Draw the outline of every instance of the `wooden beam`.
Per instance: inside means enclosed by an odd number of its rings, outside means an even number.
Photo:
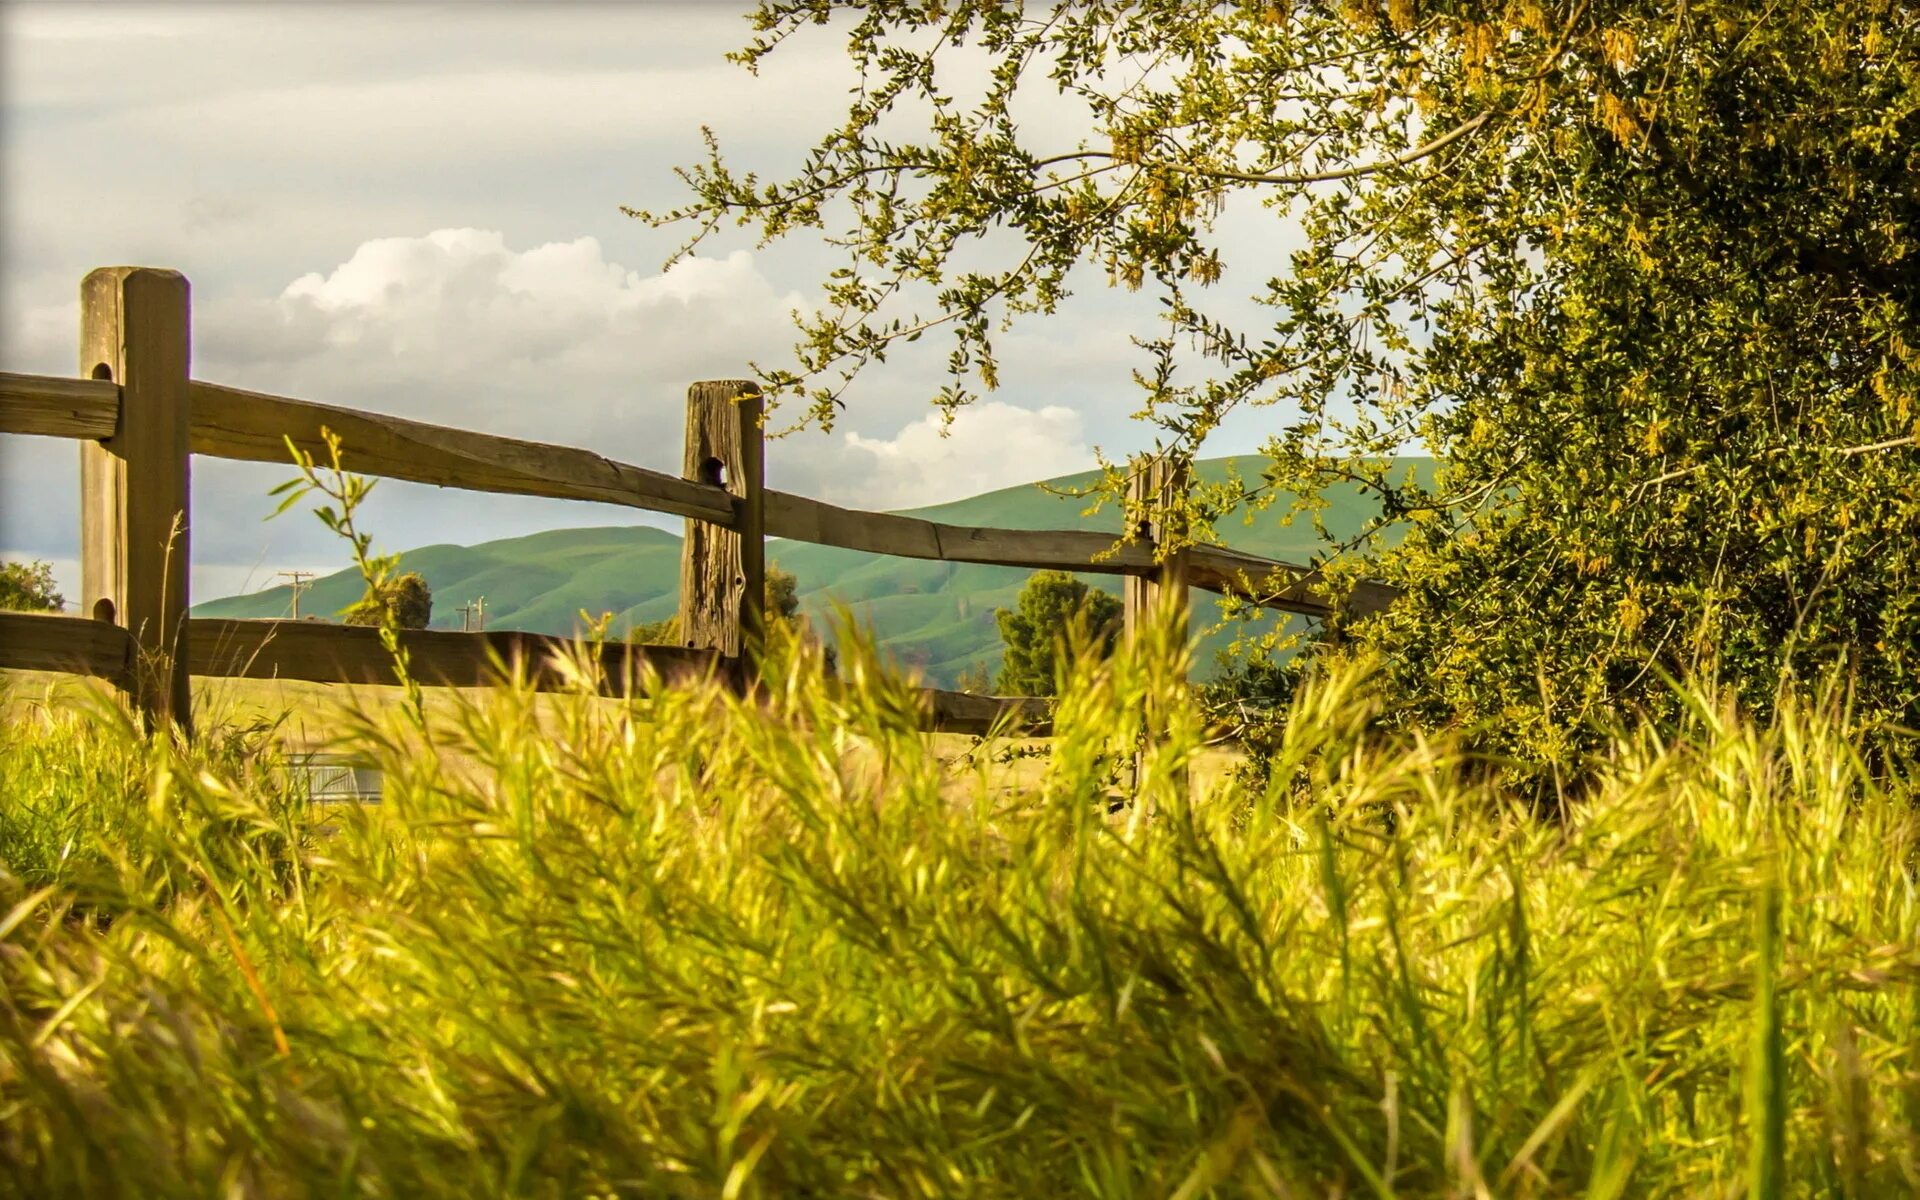
[[[609,459],[591,451],[450,428],[402,418],[252,392],[197,381],[191,385],[193,408],[192,448],[195,453],[230,459],[291,464],[283,437],[324,460],[323,426],[341,438],[343,466],[353,472],[472,490],[603,502],[721,523],[732,520],[732,503],[723,491]]]
[[[478,433],[196,381],[189,386],[193,399],[192,451],[242,461],[287,462],[283,432],[309,453],[323,453],[322,425],[342,436],[346,467],[361,473],[473,490],[597,501],[677,515],[729,530],[734,520],[732,500],[722,489],[615,461],[586,450]],[[1091,530],[1011,530],[948,524],[907,516],[847,509],[802,496],[770,490],[764,491],[765,536],[899,557],[1102,574],[1133,574],[1153,569],[1151,546],[1134,543],[1116,546],[1115,536]],[[1275,569],[1300,574],[1305,568],[1212,547],[1196,547],[1188,575],[1191,586],[1245,597],[1280,609],[1323,615],[1327,606],[1299,589],[1274,591],[1243,586],[1241,575],[1260,581]]]
[[[1187,546],[1168,552],[1165,547],[1181,543],[1187,530],[1186,502],[1188,487],[1187,463],[1155,455],[1143,455],[1133,458],[1128,482],[1127,513],[1137,537],[1153,550],[1158,560],[1150,571],[1126,578],[1123,595],[1125,637],[1135,639],[1159,622],[1169,622],[1170,645],[1183,648],[1190,640],[1190,589]],[[1165,742],[1167,719],[1158,695],[1149,692],[1140,740],[1132,760],[1133,794],[1140,795],[1151,748]],[[1184,770],[1176,776],[1176,786],[1184,793],[1188,786]]]
[[[1323,618],[1331,609],[1317,587],[1321,581],[1318,572],[1217,546],[1194,546],[1188,552],[1187,574],[1190,585],[1267,607]]]
[[[114,623],[52,613],[0,612],[0,668],[73,673],[103,678],[119,686],[125,685],[135,643],[128,631]]]
[[[324,425],[342,437],[346,467],[362,473],[465,489],[605,502],[676,515],[726,529],[734,527],[733,499],[726,490],[612,460],[587,450],[472,432],[196,381],[192,383],[192,452],[243,461],[287,462],[283,433],[308,453],[325,453],[319,431]],[[1136,574],[1154,569],[1151,545],[1116,544],[1116,536],[1090,530],[1011,530],[949,524],[907,516],[847,509],[793,494],[764,490],[764,535],[890,556],[1102,574]],[[1274,570],[1300,577],[1306,568],[1214,547],[1194,547],[1186,573],[1191,586],[1231,594],[1284,610],[1324,616],[1327,606],[1307,588],[1261,584]],[[1355,593],[1356,606],[1390,601],[1391,591],[1364,584]],[[81,419],[99,428],[97,398]],[[65,380],[91,392],[98,384]]]
[[[1096,561],[1096,556],[1115,549],[1115,536],[1091,530],[1028,531],[952,525],[906,516],[844,509],[803,497],[772,491],[766,493],[767,535],[891,556],[1030,568],[1118,574],[1151,566],[1151,550],[1135,545],[1121,546],[1112,556]]]
[[[1185,464],[1141,455],[1133,461],[1128,490],[1128,515],[1139,522],[1135,534],[1153,566],[1127,578],[1123,590],[1124,620],[1128,636],[1132,636],[1164,606],[1177,606],[1175,619],[1184,630],[1187,622],[1189,575],[1187,567],[1190,550],[1183,548],[1161,561],[1152,562],[1156,549],[1177,531],[1170,527],[1169,520],[1184,520],[1177,506],[1183,502],[1187,485]]]
[[[924,730],[982,735],[1001,729],[1012,736],[1051,737],[1052,702],[1043,698],[986,696],[937,689],[920,689],[926,704]]]
[[[1319,571],[1215,546],[1197,546],[1190,548],[1187,572],[1190,585],[1276,609],[1324,618],[1333,612],[1325,593],[1326,581]],[[1354,586],[1344,609],[1349,616],[1370,614],[1389,606],[1400,594],[1397,588],[1365,579]]]
[[[681,561],[678,617],[681,643],[688,648],[715,650],[727,657],[740,659],[749,679],[762,624],[765,582],[764,469],[761,390],[752,380],[701,381],[689,387],[684,452],[684,478],[724,489],[732,499],[732,519],[726,526],[695,519],[687,521]]]
[[[119,419],[111,437],[81,444],[82,612],[127,628],[138,647],[129,680],[135,705],[150,726],[171,722],[189,728],[190,693],[184,665],[190,553],[189,448],[190,299],[187,278],[173,271],[136,267],[96,268],[82,283],[81,375],[119,384]]]
[[[326,683],[395,684],[392,659],[381,644],[376,628],[338,625],[318,621],[217,619],[197,618],[190,622],[191,673],[204,676],[294,679]],[[485,687],[502,681],[501,664],[522,670],[538,690],[562,690],[572,687],[572,676],[560,665],[584,644],[565,638],[514,631],[462,632],[402,629],[398,634],[415,678],[428,686]],[[665,682],[680,682],[712,676],[730,680],[728,665],[717,654],[672,647],[606,643],[594,650],[605,677],[602,690],[610,694],[641,694],[647,665]]]
[[[120,387],[109,380],[75,379],[0,372],[0,433],[22,434],[94,440],[112,437],[116,430],[120,403]]]

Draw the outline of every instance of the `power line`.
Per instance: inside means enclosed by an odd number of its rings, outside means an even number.
[[[484,631],[485,619],[485,597],[481,596],[475,600],[455,608],[462,616],[462,632]]]
[[[279,577],[289,578],[292,596],[292,618],[296,620],[300,619],[299,604],[302,593],[313,586],[314,573],[310,571],[293,570],[278,572]]]

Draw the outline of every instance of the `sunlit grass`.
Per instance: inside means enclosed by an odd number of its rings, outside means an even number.
[[[910,691],[853,648],[832,684],[803,651],[748,700],[698,688],[625,703],[504,688],[446,699],[422,731],[398,707],[348,709],[338,732],[386,773],[385,803],[309,812],[266,741],[208,738],[190,752],[141,740],[115,711],[31,707],[0,734],[0,998],[0,1171],[33,1195],[666,1195],[1349,1196],[1906,1195],[1920,1182],[1920,955],[1913,794],[1902,768],[1863,766],[1832,710],[1795,704],[1760,728],[1698,696],[1684,727],[1627,733],[1562,819],[1530,816],[1448,741],[1376,735],[1364,678],[1324,679],[1300,702],[1266,792],[1182,785],[1204,737],[1168,656],[1149,647],[1082,670],[1063,700],[1054,755],[1018,790],[964,778],[916,732]],[[1109,812],[1110,783],[1148,704],[1170,717],[1130,806]]]

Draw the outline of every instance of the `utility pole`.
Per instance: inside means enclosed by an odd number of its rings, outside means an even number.
[[[462,617],[462,632],[483,631],[485,618],[485,597],[483,596],[464,605],[458,606],[456,610]]]
[[[292,596],[292,619],[300,620],[299,604],[302,593],[311,587],[314,573],[310,571],[293,570],[279,572],[278,576],[289,578]]]

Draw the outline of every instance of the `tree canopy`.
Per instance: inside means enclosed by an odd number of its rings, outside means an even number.
[[[0,562],[0,611],[42,611],[59,612],[64,610],[65,600],[58,590],[53,577],[51,565],[44,561],[36,560],[30,562]]]
[[[1378,499],[1378,518],[1362,536],[1319,553],[1404,586],[1405,600],[1350,631],[1392,663],[1411,714],[1472,722],[1535,760],[1565,757],[1564,730],[1625,703],[1659,703],[1658,670],[1720,665],[1748,702],[1764,707],[1783,676],[1845,663],[1868,716],[1920,720],[1920,337],[1914,312],[1920,277],[1920,14],[1885,0],[1786,5],[1749,0],[1063,4],[766,1],[737,60],[750,70],[817,25],[842,38],[861,79],[846,114],[790,173],[768,179],[712,152],[684,173],[692,199],[653,221],[690,223],[689,253],[731,222],[767,238],[814,236],[842,249],[819,311],[803,315],[794,362],[759,369],[774,395],[802,398],[812,419],[831,424],[863,366],[930,334],[949,340],[950,384],[933,400],[951,409],[1000,384],[993,337],[1005,324],[1043,318],[1088,283],[1152,291],[1161,316],[1138,330],[1140,407],[1170,455],[1189,455],[1236,408],[1271,406],[1263,476],[1191,498],[1193,531],[1246,498],[1310,522],[1332,484],[1360,485]],[[1393,456],[1423,446],[1443,461],[1436,479],[1395,471]]]
[[[344,624],[375,626],[389,623],[398,629],[425,629],[430,625],[432,604],[431,591],[423,577],[417,572],[407,572],[375,584],[370,582],[367,594],[343,611],[341,615]]]
[[[995,615],[1005,648],[1003,663],[994,685],[997,692],[1006,695],[1047,696],[1056,693],[1060,652],[1077,638],[1090,640],[1094,646],[1109,649],[1117,636],[1123,608],[1119,599],[1064,571],[1036,571],[1020,591],[1013,609],[997,609]]]

